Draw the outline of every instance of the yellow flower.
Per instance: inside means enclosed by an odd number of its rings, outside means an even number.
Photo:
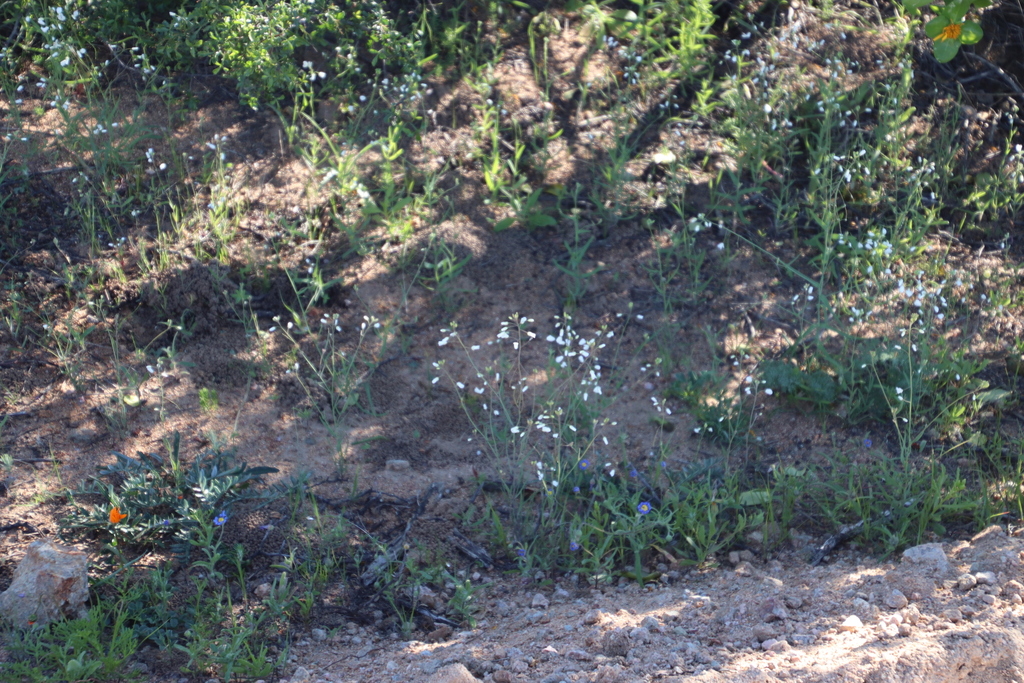
[[[941,33],[936,37],[935,41],[944,40],[958,40],[961,36],[963,24],[951,23],[942,29]]]

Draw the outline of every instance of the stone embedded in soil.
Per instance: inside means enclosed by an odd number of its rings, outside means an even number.
[[[601,649],[605,655],[611,657],[626,656],[631,648],[631,642],[627,631],[622,628],[618,628],[605,633],[601,642]]]
[[[964,616],[960,609],[953,607],[943,610],[942,617],[955,624],[963,621]]]
[[[776,632],[774,628],[766,624],[758,624],[753,627],[752,632],[754,636],[759,642],[763,642],[767,640],[774,639],[776,636]]]
[[[981,585],[995,585],[997,580],[994,572],[988,571],[982,571],[975,574],[974,577],[977,583]]]
[[[316,641],[321,642],[327,639],[327,633],[325,629],[315,628],[311,630],[311,636],[315,642]]]
[[[603,614],[602,610],[598,609],[589,609],[584,615],[582,620],[584,625],[594,625],[600,622]]]
[[[850,632],[855,632],[863,626],[863,623],[860,618],[855,615],[852,615],[845,619],[843,623],[839,627],[839,631]]]
[[[295,670],[290,678],[290,683],[305,683],[310,680],[311,674],[305,667],[299,666]]]
[[[963,591],[967,591],[975,587],[978,582],[976,578],[970,574],[963,574],[957,578],[957,587]]]
[[[942,578],[952,573],[953,569],[940,543],[930,543],[915,546],[904,551],[902,559],[917,571],[936,578]]]
[[[46,538],[30,544],[24,557],[15,569],[13,580],[8,590],[0,595],[0,615],[12,622],[16,627],[25,628],[34,625],[41,626],[57,620],[64,616],[79,618],[86,616],[85,602],[88,598],[87,556],[84,552],[55,544]]]
[[[477,680],[464,665],[460,663],[456,663],[445,667],[437,671],[427,679],[426,683],[477,683]]]
[[[541,593],[536,593],[532,599],[531,603],[531,607],[538,609],[547,609],[549,605],[549,599]]]
[[[901,609],[907,606],[908,600],[904,594],[896,588],[885,598],[885,603],[886,607],[896,610]]]
[[[386,461],[386,469],[390,471],[403,471],[411,469],[411,464],[408,460],[400,459],[390,459]]]
[[[1009,580],[1002,586],[1002,594],[1005,596],[1024,594],[1024,584],[1022,584],[1016,580]]]

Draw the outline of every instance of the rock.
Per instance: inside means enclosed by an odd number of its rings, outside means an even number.
[[[963,591],[967,591],[975,587],[978,582],[976,578],[970,574],[963,574],[957,578],[957,587]]]
[[[803,599],[797,596],[788,595],[783,598],[785,606],[791,609],[800,609],[803,605]]]
[[[754,626],[752,631],[753,635],[760,643],[768,640],[774,639],[776,635],[775,629],[766,624],[758,624]]]
[[[85,606],[88,596],[87,556],[84,552],[55,544],[46,538],[29,545],[25,556],[15,569],[13,580],[8,590],[0,594],[0,615],[21,628],[27,628],[30,624],[45,625],[66,616],[74,618],[84,617],[87,613]]]
[[[955,624],[963,621],[963,613],[959,609],[952,607],[942,611],[942,617]]]
[[[791,647],[787,641],[782,639],[777,640],[770,640],[762,643],[762,650],[774,652],[785,652],[791,649]]]
[[[643,626],[634,628],[629,631],[629,636],[632,641],[644,644],[651,642],[651,632]]]
[[[254,593],[257,598],[264,599],[270,595],[273,589],[272,584],[268,583],[263,583],[258,586],[254,589]]]
[[[536,593],[532,599],[531,603],[531,607],[538,609],[547,609],[549,605],[549,599],[541,593]]]
[[[495,604],[495,610],[498,616],[506,617],[511,613],[511,608],[509,604],[503,600],[498,600]]]
[[[908,600],[902,592],[896,589],[894,589],[885,599],[885,606],[896,611],[907,606]]]
[[[290,683],[305,683],[309,681],[311,677],[311,674],[305,667],[299,666],[294,671],[290,679]]]
[[[583,623],[586,625],[594,625],[600,622],[603,614],[602,610],[598,609],[590,609],[583,615]]]
[[[631,644],[627,631],[622,628],[618,628],[605,633],[601,642],[601,648],[605,655],[611,657],[626,656],[630,650]]]
[[[1016,580],[1010,580],[1005,583],[1002,588],[1002,593],[1004,596],[1019,595],[1017,596],[1024,594],[1024,584],[1022,584]]]
[[[492,673],[492,679],[494,683],[513,683],[513,676],[509,671],[505,670],[500,670]]]
[[[788,611],[783,605],[778,605],[773,608],[771,612],[772,616],[778,620],[783,621],[789,619],[789,615]]]
[[[937,543],[931,543],[915,546],[904,551],[903,560],[915,570],[929,575],[936,578],[942,578],[952,573],[953,569],[946,556],[941,544]]]
[[[861,628],[863,624],[860,618],[854,615],[852,615],[845,620],[839,627],[839,631],[850,632],[854,632]]]
[[[558,586],[553,592],[552,598],[558,602],[565,602],[571,598],[571,594],[566,590]]]
[[[149,666],[145,663],[140,661],[136,661],[131,664],[128,668],[129,673],[136,673],[144,676],[149,673]]]
[[[327,640],[327,633],[325,629],[315,628],[311,630],[311,635],[314,641],[321,642]]]
[[[815,642],[816,638],[814,635],[808,634],[794,634],[791,638],[796,645],[803,646],[807,646],[811,645]]]
[[[912,626],[907,623],[901,623],[897,627],[899,635],[902,637],[906,637],[910,635],[912,631]]]
[[[981,601],[990,606],[996,604],[997,598],[993,595],[989,594],[985,594],[981,596]]]
[[[641,622],[640,626],[652,633],[661,632],[662,627],[658,619],[652,616],[646,616]]]
[[[443,624],[427,634],[424,638],[424,642],[431,643],[438,643],[447,640],[453,634],[453,627]]]
[[[395,472],[408,470],[411,468],[411,464],[408,460],[400,459],[388,459],[386,462],[386,469],[390,471],[395,471]]]
[[[575,649],[567,652],[565,657],[578,661],[591,661],[595,658],[591,654],[583,650]]]
[[[439,661],[435,659],[428,659],[420,664],[420,668],[423,674],[431,675],[435,673],[438,669],[440,665]]]
[[[988,571],[982,571],[975,574],[974,578],[979,585],[996,585],[996,576],[994,572]]]
[[[731,551],[728,555],[728,559],[730,563],[734,566],[739,564],[741,560],[738,551]]]
[[[509,666],[509,670],[514,673],[524,673],[529,670],[529,664],[525,661],[521,659],[513,660]]]
[[[427,679],[427,683],[479,683],[478,681],[462,663],[456,663],[445,667],[437,671]]]
[[[921,614],[916,605],[910,605],[903,613],[905,622],[915,626],[920,620]]]

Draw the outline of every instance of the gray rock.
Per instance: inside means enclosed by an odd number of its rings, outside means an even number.
[[[641,622],[640,626],[652,633],[659,632],[663,629],[660,623],[654,616],[646,616]]]
[[[635,627],[629,631],[629,636],[632,641],[645,644],[651,642],[651,633],[647,628],[640,626],[642,627]]]
[[[411,469],[411,464],[408,460],[400,459],[388,459],[386,462],[386,469],[390,471],[403,471]]]
[[[503,600],[498,600],[495,604],[495,610],[498,615],[502,617],[506,617],[511,613],[511,608],[509,604]]]
[[[996,581],[996,576],[994,572],[988,571],[982,571],[975,574],[974,577],[977,583],[983,585],[995,585]]]
[[[314,641],[322,642],[327,639],[327,633],[325,629],[315,628],[311,630],[311,635]]]
[[[957,578],[957,587],[963,591],[967,591],[975,587],[978,582],[976,578],[970,574],[963,574]]]
[[[547,597],[541,593],[536,593],[532,599],[531,603],[531,607],[538,609],[547,609],[549,605],[549,601]]]
[[[600,622],[603,612],[599,609],[590,609],[583,615],[583,623],[586,625],[594,625]]]
[[[428,679],[426,683],[480,683],[462,663],[456,663],[447,666],[437,671]]]
[[[941,544],[937,543],[931,543],[915,546],[904,551],[902,560],[916,571],[938,578],[944,577],[952,573],[953,569],[946,556]]]
[[[24,557],[15,569],[13,580],[8,590],[0,594],[0,615],[21,628],[26,628],[32,623],[39,626],[53,622],[64,616],[79,618],[87,615],[85,604],[88,598],[87,556],[84,552],[55,544],[46,538],[30,544]]]
[[[627,656],[632,644],[626,630],[622,628],[618,628],[605,633],[601,642],[601,648],[605,655],[610,657]]]
[[[436,672],[440,666],[440,662],[435,659],[428,659],[420,664],[420,670],[425,674],[430,675]]]
[[[885,603],[886,607],[896,610],[901,609],[907,606],[908,600],[904,594],[900,591],[895,589],[885,598]]]
[[[299,666],[294,671],[290,679],[290,683],[305,683],[311,679],[311,674],[305,667]]]
[[[760,642],[768,641],[776,637],[775,629],[766,624],[758,624],[753,627],[752,632],[755,638]]]
[[[815,642],[816,636],[809,634],[794,634],[791,638],[796,645],[801,646],[807,646],[811,645]]]

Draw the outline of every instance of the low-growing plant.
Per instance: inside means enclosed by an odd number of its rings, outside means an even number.
[[[193,534],[210,523],[217,527],[224,523],[233,507],[245,502],[266,502],[280,495],[281,488],[260,489],[264,475],[278,472],[276,468],[264,466],[250,467],[244,463],[232,464],[233,454],[218,450],[204,450],[187,463],[180,451],[181,436],[176,432],[167,445],[166,456],[140,453],[134,458],[118,453],[114,464],[100,468],[98,475],[68,493],[73,512],[61,522],[64,533],[92,532],[116,546],[151,545],[176,540],[181,551],[194,539]]]

